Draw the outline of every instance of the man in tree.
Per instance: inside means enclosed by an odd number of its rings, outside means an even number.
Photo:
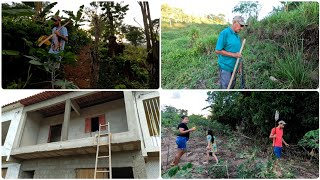
[[[289,146],[282,137],[283,137],[283,129],[286,123],[282,120],[280,120],[277,127],[273,128],[269,137],[269,138],[273,139],[273,143],[274,153],[276,157],[275,166],[275,170],[277,171],[278,175],[281,175],[281,172],[279,168],[278,167],[278,162],[281,156],[282,150],[282,142],[287,146]]]
[[[221,89],[227,89],[229,83],[232,75],[237,58],[241,58],[241,53],[239,53],[241,46],[241,42],[240,38],[238,34],[246,25],[245,21],[244,20],[241,16],[236,16],[233,18],[233,22],[232,26],[225,29],[220,33],[219,37],[217,42],[215,51],[218,55],[219,74],[220,86]],[[235,77],[231,85],[231,88],[234,88],[236,80],[236,78]],[[241,73],[242,65],[240,62],[240,67],[238,72]]]
[[[52,42],[51,47],[49,51],[49,53],[53,54],[57,54],[62,51],[63,51],[65,46],[65,42],[68,41],[68,32],[66,27],[61,27],[61,17],[57,16],[55,16],[50,19],[54,21],[54,26],[55,26],[52,30],[52,34],[54,34],[54,36],[52,38]]]

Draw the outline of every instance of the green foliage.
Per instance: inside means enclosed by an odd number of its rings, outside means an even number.
[[[83,16],[84,6],[85,5],[81,5],[79,8],[79,9],[75,15],[73,12],[74,11],[70,11],[64,10],[62,11],[68,15],[70,19],[74,21],[74,25],[76,29],[77,28],[83,25],[84,24],[79,24],[86,21],[85,20]]]
[[[199,38],[200,30],[194,26],[192,26],[189,33],[189,36],[192,41],[194,41]]]
[[[2,50],[2,53],[3,55],[16,56],[20,54],[19,51],[11,50]]]
[[[248,89],[285,89],[290,88],[309,89],[317,89],[319,78],[318,72],[319,62],[319,42],[313,37],[318,37],[319,27],[319,6],[317,2],[303,2],[289,11],[280,11],[276,13],[272,13],[261,20],[254,20],[250,21],[250,25],[243,30],[240,34],[241,39],[247,39],[243,52],[244,69],[246,85]],[[218,83],[218,74],[217,55],[212,53],[216,44],[216,38],[219,34],[226,26],[177,22],[169,24],[169,19],[163,18],[161,26],[162,34],[161,48],[162,88],[175,89],[189,88],[192,89],[214,89],[219,88]],[[169,16],[173,9],[163,5],[162,15]],[[197,40],[192,39],[195,29],[199,31]],[[240,84],[236,83],[236,89],[240,88]],[[251,13],[253,17],[256,13]]]
[[[143,29],[142,29],[138,27],[127,25],[128,26],[124,26],[120,29],[122,29],[122,33],[124,33],[127,40],[129,41],[135,46],[139,45],[146,41],[144,35]]]
[[[254,17],[252,18],[257,19],[258,17],[259,11],[261,10],[262,6],[260,5],[258,1],[242,1],[244,2],[239,2],[234,8],[232,12],[235,13],[233,12],[239,13],[243,16],[247,18]]]
[[[180,170],[179,166],[176,166],[171,168],[164,173],[162,174],[162,178],[167,179],[181,179],[192,178],[192,174],[191,172],[193,169],[193,164],[191,163],[186,163]]]
[[[252,156],[249,158],[244,162],[239,165],[237,169],[237,178],[247,178],[254,179],[258,178],[267,179],[272,179],[279,178],[276,174],[274,168],[275,160],[269,159],[266,162],[261,159],[256,158],[255,156]],[[282,174],[281,178],[296,178],[296,176],[294,172],[290,169],[290,165],[288,164],[285,165],[281,163],[281,166],[280,164]]]
[[[315,130],[312,130],[306,133],[303,137],[298,143],[298,145],[299,145],[303,147],[314,149],[319,149],[319,129]]]
[[[44,88],[44,82],[49,80],[52,81],[52,76],[49,72],[53,72],[54,68],[53,63],[57,58],[47,53],[50,47],[45,45],[38,47],[38,38],[42,35],[47,35],[51,34],[53,22],[51,21],[44,21],[48,18],[48,14],[51,13],[51,10],[58,2],[51,3],[43,2],[25,2],[22,4],[18,3],[14,3],[11,5],[6,4],[1,7],[6,10],[19,13],[18,11],[22,9],[27,9],[32,10],[33,14],[19,16],[7,14],[2,16],[2,34],[3,42],[2,47],[3,49],[2,54],[5,60],[3,63],[3,87],[12,88]],[[78,53],[79,49],[91,41],[89,36],[85,31],[71,25],[68,25],[69,40],[66,44],[64,52],[59,55],[63,58],[61,63],[66,64],[74,64],[76,58],[75,53]],[[73,83],[64,82],[58,83],[60,87],[74,88]],[[59,78],[64,80],[61,73],[58,74]],[[30,71],[29,69],[30,63],[32,65]],[[29,62],[25,60],[29,58]]]
[[[271,130],[275,123],[274,120],[274,116],[275,110],[279,110],[280,114],[280,119],[284,120],[288,123],[285,129],[284,139],[290,143],[296,143],[303,137],[305,133],[318,127],[318,114],[319,98],[317,92],[208,92],[208,97],[207,101],[211,104],[210,108],[213,115],[211,119],[230,126],[234,129],[239,129],[244,133],[250,135],[248,136],[260,137],[264,140],[269,135]]]
[[[208,175],[212,178],[217,178],[221,179],[222,178],[228,178],[226,170],[226,166],[219,166],[215,166],[215,164],[213,164],[209,166],[208,171]],[[218,165],[224,165],[225,163],[225,161],[221,159],[220,160]]]
[[[224,15],[222,14],[215,15],[213,14],[204,15],[203,17],[200,17],[187,14],[180,8],[171,7],[167,4],[163,3],[161,6],[162,21],[165,22],[170,22],[170,24],[175,23],[173,24],[180,23],[195,23],[202,24],[200,23],[209,24],[226,24],[226,19]]]
[[[208,55],[213,54],[215,50],[215,46],[217,42],[218,38],[216,35],[210,35],[210,36],[203,38],[199,39],[199,41],[197,41],[197,52],[202,53],[206,55]]]
[[[162,28],[161,40],[161,50],[162,84],[163,88],[195,88],[199,89],[208,88],[218,88],[216,82],[218,74],[218,68],[215,54],[213,54],[216,40],[215,34],[218,34],[220,30],[227,26],[201,24],[196,26],[188,24],[184,24],[181,28]],[[190,39],[194,36],[194,40]],[[162,27],[163,27],[164,23],[162,23]]]
[[[276,74],[282,81],[287,82],[287,88],[299,89],[304,87],[308,87],[312,86],[312,82],[311,77],[310,75],[312,71],[312,67],[307,62],[303,60],[304,58],[303,49],[297,49],[300,48],[296,45],[293,46],[295,46],[294,50],[290,53],[284,55],[283,59],[279,59],[276,63],[277,67]],[[294,53],[295,55],[293,58],[292,55],[290,55]]]

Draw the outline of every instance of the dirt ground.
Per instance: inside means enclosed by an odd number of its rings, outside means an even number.
[[[210,166],[215,163],[214,157],[210,157],[209,165],[203,164],[206,160],[206,137],[193,137],[189,139],[187,147],[188,147],[187,153],[183,155],[180,161],[179,166],[181,167],[185,165],[190,162],[193,164],[192,177],[196,178],[207,179],[213,178],[211,173],[211,177],[208,172]],[[229,148],[228,144],[230,140],[224,136],[219,136],[217,139],[217,143],[218,151],[216,154],[218,158],[223,161],[218,164],[223,165],[227,164],[229,178],[237,178],[237,169],[240,164],[244,163],[247,159],[240,156],[239,155],[241,151],[250,148],[250,141],[243,139],[241,143],[242,147]],[[170,167],[170,163],[173,161],[177,148],[175,141],[176,136],[170,133],[164,134],[162,135],[161,150],[161,167],[162,173],[166,172]],[[298,161],[294,162],[290,159],[283,158],[283,161],[288,161],[292,164],[291,168],[297,172],[296,178],[318,178],[319,174],[318,167],[315,167],[310,164],[311,163]],[[261,157],[258,158],[262,161],[267,161],[267,158],[263,158],[267,153],[258,152]],[[196,172],[195,168],[203,168],[204,170],[202,173]],[[216,168],[222,168],[226,169],[226,166],[220,166]],[[227,174],[225,174],[225,178],[228,178]],[[229,150],[233,148],[233,151]],[[248,142],[246,143],[242,143],[243,142]]]
[[[67,80],[71,81],[81,89],[90,88],[91,88],[91,81],[90,77],[92,77],[92,62],[90,46],[89,44],[81,49],[79,55],[77,55],[77,61],[75,65],[65,65],[64,68],[65,76]]]

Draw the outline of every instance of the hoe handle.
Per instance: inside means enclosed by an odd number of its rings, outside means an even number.
[[[40,42],[38,46],[40,47],[41,45],[53,37],[54,33],[52,34],[42,41]],[[57,31],[61,30],[61,28],[69,24],[71,21],[69,21],[62,26],[57,29]]]
[[[237,69],[237,68],[240,58],[237,58],[237,59],[233,72],[227,88],[228,89],[230,89],[232,83],[235,75],[235,73]],[[240,52],[241,54],[244,47],[246,40],[245,38],[242,43],[241,50],[240,48]]]

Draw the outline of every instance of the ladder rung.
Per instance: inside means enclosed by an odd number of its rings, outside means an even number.
[[[101,133],[100,136],[107,136],[111,133]]]
[[[98,156],[98,158],[109,158],[109,156]]]
[[[96,173],[105,173],[110,171],[96,171]]]
[[[108,126],[108,124],[100,124],[101,127]]]

